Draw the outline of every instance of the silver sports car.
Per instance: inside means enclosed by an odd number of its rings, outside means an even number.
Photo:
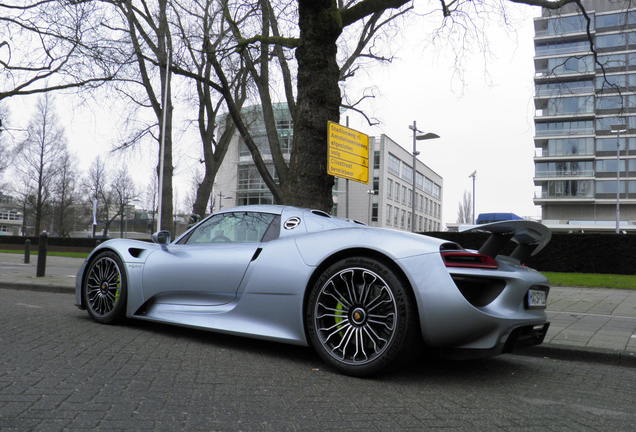
[[[313,347],[323,360],[343,373],[360,376],[375,373],[391,363],[413,344],[439,349],[450,355],[494,355],[512,350],[515,346],[541,344],[548,327],[545,311],[548,289],[547,280],[539,273],[521,264],[527,257],[540,251],[550,239],[550,231],[541,224],[527,221],[500,222],[468,228],[492,233],[479,251],[462,249],[458,244],[422,235],[371,227],[352,221],[335,218],[321,211],[282,206],[247,206],[227,209],[207,217],[172,242],[166,230],[153,235],[154,243],[121,239],[104,242],[93,251],[79,270],[76,287],[76,304],[101,323],[113,323],[125,317],[174,324]],[[499,252],[514,249],[507,257]]]

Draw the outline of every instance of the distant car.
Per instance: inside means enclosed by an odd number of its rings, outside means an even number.
[[[523,218],[513,213],[480,213],[477,218],[476,222],[479,226],[479,224],[483,224],[503,221],[520,220],[524,220]]]
[[[335,218],[321,211],[281,206],[250,206],[227,209],[207,217],[172,242],[166,230],[152,235],[156,244],[118,238],[101,244],[88,257],[77,274],[76,304],[101,323],[112,323],[124,317],[168,323],[301,345],[311,345],[323,360],[345,374],[361,376],[376,373],[392,363],[412,342],[443,349],[447,354],[494,355],[511,350],[516,345],[541,344],[548,327],[545,311],[549,285],[543,275],[520,264],[530,254],[536,253],[549,241],[550,231],[538,223],[523,221],[503,222],[475,227],[493,233],[480,251],[466,250],[451,242],[395,230],[373,228],[351,221]],[[497,255],[510,239],[518,245],[511,257]]]

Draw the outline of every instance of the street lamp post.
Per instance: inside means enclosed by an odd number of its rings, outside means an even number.
[[[468,176],[470,177],[468,178],[472,178],[472,195],[471,199],[472,203],[472,212],[471,219],[473,226],[475,223],[475,186],[476,174],[476,170]]]
[[[627,130],[625,124],[617,124],[615,125],[611,125],[610,128],[612,132],[616,133],[617,137],[616,146],[616,161],[617,165],[616,170],[616,185],[617,189],[616,194],[616,203],[615,230],[616,234],[620,234],[620,133],[625,133]]]
[[[415,232],[415,224],[416,216],[415,218],[416,200],[416,176],[417,170],[416,166],[417,160],[417,156],[419,153],[416,149],[416,142],[421,140],[425,140],[434,139],[440,138],[440,136],[434,133],[428,133],[422,134],[422,131],[417,129],[416,121],[413,121],[413,124],[408,127],[413,131],[412,152],[412,191],[411,214],[411,232]]]

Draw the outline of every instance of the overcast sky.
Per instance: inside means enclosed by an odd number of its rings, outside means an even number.
[[[475,45],[461,56],[462,67],[458,70],[456,66],[457,57],[449,42],[442,39],[430,43],[430,29],[441,20],[438,16],[410,19],[399,37],[393,38],[395,60],[391,64],[369,68],[358,74],[347,86],[352,92],[372,87],[376,98],[367,105],[367,112],[380,120],[381,125],[369,127],[361,117],[350,114],[350,126],[371,135],[386,134],[410,151],[412,140],[408,125],[416,120],[420,130],[439,134],[441,139],[419,142],[420,159],[444,178],[443,223],[456,222],[458,205],[464,191],[472,188],[470,173],[477,169],[476,212],[514,212],[521,216],[540,217],[540,209],[533,205],[533,74],[533,17],[540,13],[538,8],[510,5],[509,28],[492,20],[485,28],[490,50],[486,54]],[[98,153],[106,157],[114,164],[127,163],[139,187],[144,189],[150,180],[152,165],[156,159],[156,145],[146,145],[124,155],[114,155],[108,151],[122,135],[126,115],[120,106],[100,97],[81,103],[74,97],[58,95],[56,101],[59,114],[66,129],[70,149],[79,159],[81,168],[85,170]],[[184,136],[177,130],[175,134],[177,149],[175,187],[178,199],[182,201],[191,188],[192,171],[200,155],[195,137]],[[13,127],[26,126],[34,98],[9,99]]]

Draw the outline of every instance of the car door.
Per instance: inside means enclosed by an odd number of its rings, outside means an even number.
[[[148,258],[144,267],[143,278],[143,289],[145,300],[154,297],[160,302],[174,304],[205,305],[218,305],[228,303],[236,296],[236,292],[250,263],[255,255],[261,240],[276,217],[272,214],[255,212],[229,212],[215,215],[206,220],[178,242],[166,246],[152,253]]]

